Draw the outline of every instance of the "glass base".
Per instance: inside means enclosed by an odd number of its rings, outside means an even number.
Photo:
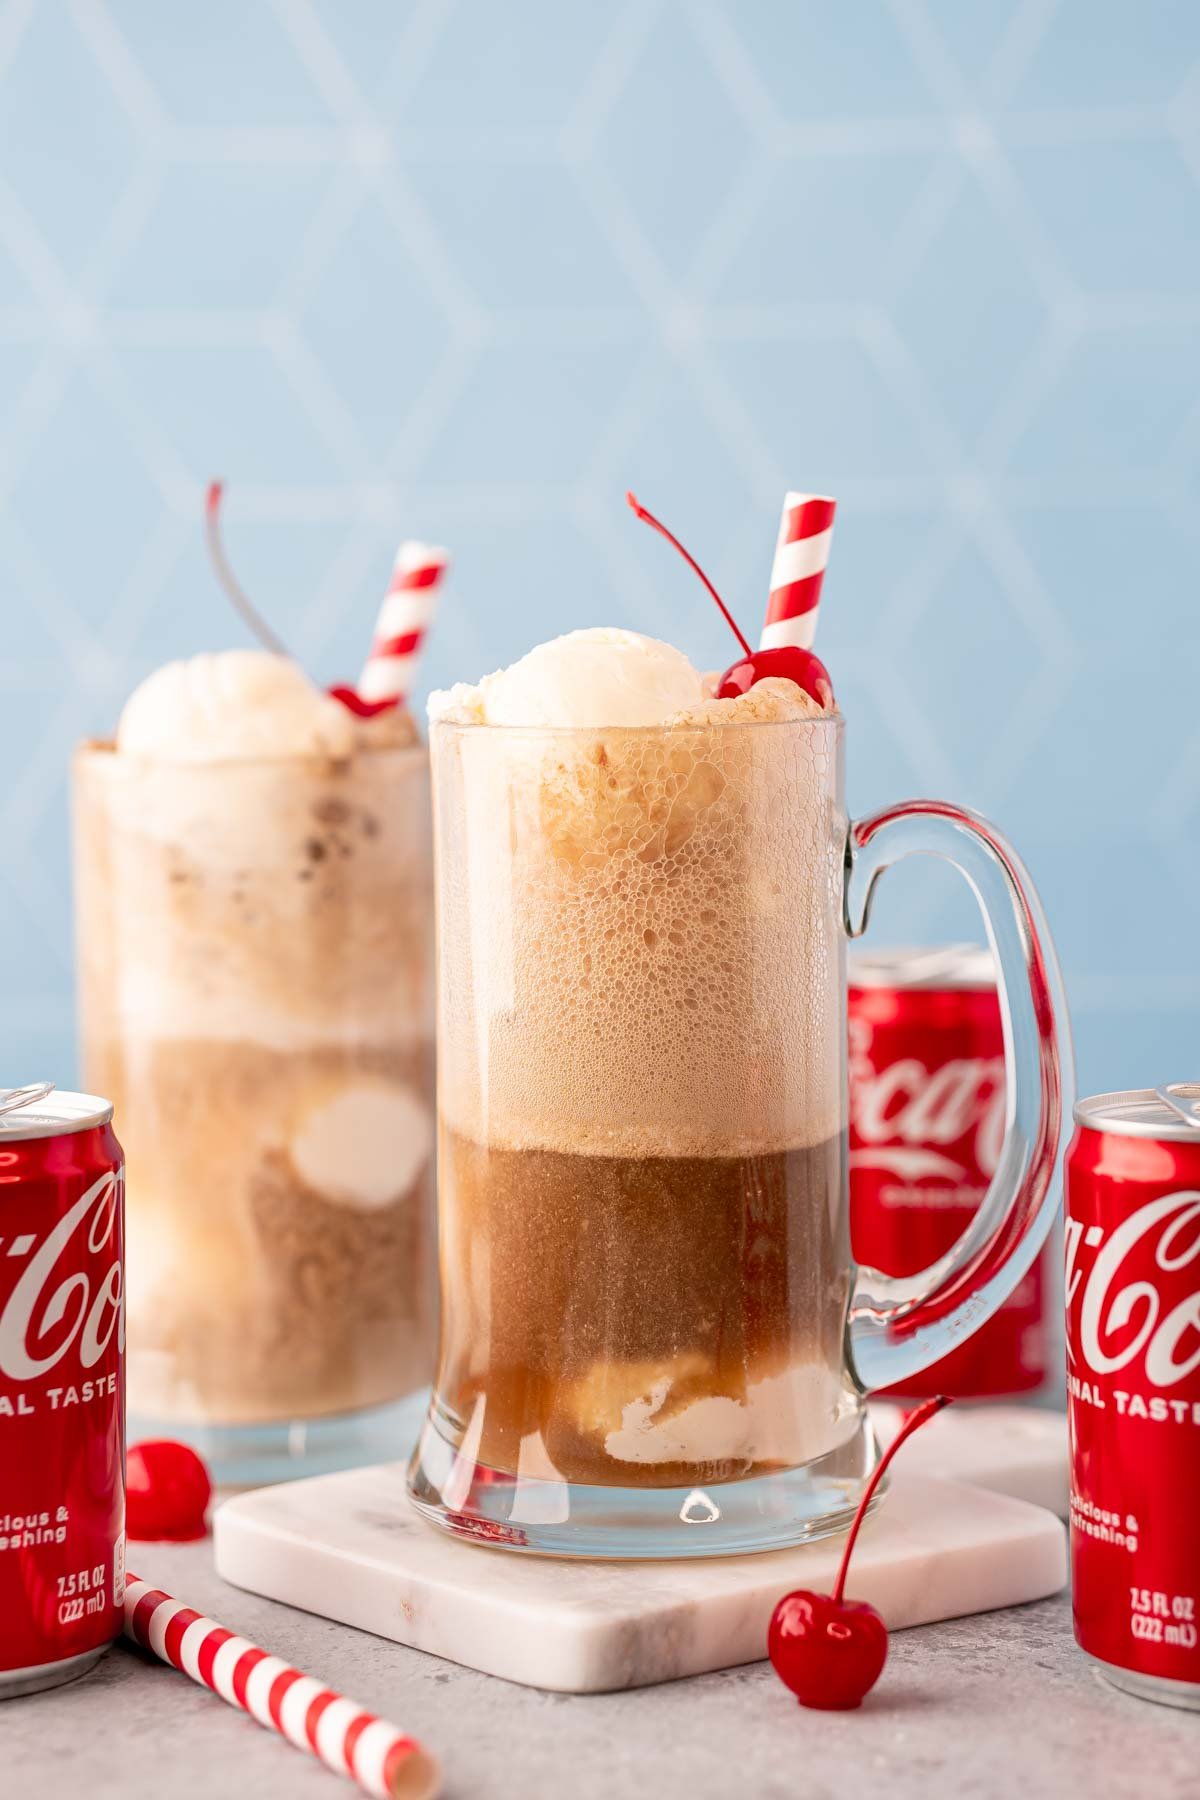
[[[1104,1680],[1112,1686],[1134,1697],[1186,1710],[1200,1711],[1200,1684],[1144,1674],[1104,1662],[1097,1658],[1091,1659]]]
[[[232,1426],[130,1414],[128,1441],[166,1437],[189,1444],[205,1460],[215,1485],[238,1487],[265,1485],[371,1463],[402,1460],[410,1453],[429,1402],[428,1388],[386,1406],[308,1420]]]
[[[424,1519],[455,1536],[529,1554],[606,1559],[667,1559],[748,1554],[795,1546],[846,1530],[879,1453],[865,1413],[852,1436],[835,1450],[806,1465],[754,1478],[695,1488],[663,1488],[596,1486],[513,1476],[493,1470],[463,1455],[427,1420],[408,1472],[409,1497]]]

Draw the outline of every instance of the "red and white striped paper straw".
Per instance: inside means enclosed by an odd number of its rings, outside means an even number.
[[[416,667],[450,557],[444,548],[406,540],[398,549],[388,590],[377,622],[371,649],[358,684],[358,694],[365,702],[404,701],[410,692]]]
[[[372,1713],[133,1575],[126,1584],[124,1632],[131,1640],[314,1756],[336,1773],[353,1778],[368,1793],[382,1800],[433,1800],[442,1787],[437,1760],[415,1740]]]
[[[791,645],[810,650],[814,639],[821,589],[829,554],[836,503],[831,497],[791,492],[786,494],[770,582],[770,590],[766,619],[759,643],[760,650]]]

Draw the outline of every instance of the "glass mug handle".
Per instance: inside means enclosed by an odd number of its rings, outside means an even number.
[[[1052,1180],[1064,1130],[1063,1096],[1073,1091],[1069,1025],[1061,979],[1039,899],[1019,859],[998,832],[979,815],[946,803],[913,800],[850,824],[846,851],[845,924],[851,938],[866,930],[876,880],[887,867],[911,855],[933,855],[950,862],[965,877],[979,902],[996,962],[1006,1061],[1006,1126],[999,1159],[981,1208],[949,1252],[919,1273],[899,1280],[865,1267],[859,1268],[850,1314],[850,1350],[856,1376],[870,1390],[906,1380],[956,1347],[997,1311],[1032,1265],[1051,1226],[1059,1202]]]

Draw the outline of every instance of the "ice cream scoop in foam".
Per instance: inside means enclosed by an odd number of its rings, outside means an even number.
[[[117,749],[123,753],[183,763],[208,763],[253,757],[305,755],[349,756],[355,745],[355,721],[339,703],[318,691],[292,659],[256,650],[236,650],[168,663],[149,676],[127,700],[117,731]]]
[[[430,718],[449,716],[482,724],[536,728],[594,728],[655,726],[700,703],[705,697],[703,678],[681,651],[662,641],[620,628],[598,627],[573,631],[536,647],[509,668],[483,678],[475,689],[464,685],[430,696]]]
[[[367,1209],[378,1208],[403,1198],[413,1187],[433,1148],[433,1123],[421,1100],[402,1084],[378,1082],[344,1086],[309,1110],[291,1141],[291,1162],[303,1181],[324,1199]]]

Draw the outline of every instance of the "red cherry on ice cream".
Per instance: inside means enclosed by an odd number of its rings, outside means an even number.
[[[851,1556],[865,1513],[884,1473],[902,1442],[950,1402],[948,1396],[937,1396],[915,1408],[877,1464],[860,1499],[849,1532],[832,1595],[800,1590],[787,1594],[775,1607],[768,1630],[768,1654],[778,1676],[806,1707],[825,1710],[848,1710],[858,1707],[879,1678],[888,1654],[888,1632],[882,1616],[868,1603],[844,1599],[844,1589]]]
[[[772,677],[790,680],[826,709],[833,705],[832,684],[826,667],[813,652],[796,646],[782,646],[775,648],[761,649],[738,661],[722,676],[717,691],[717,699],[738,698],[759,681]]]
[[[716,698],[735,699],[747,692],[755,683],[768,677],[790,679],[826,710],[833,706],[832,684],[826,668],[811,651],[792,646],[753,651],[709,577],[691,554],[667,527],[645,508],[630,491],[625,498],[637,517],[657,531],[675,548],[697,575],[717,605],[743,650],[743,657],[722,676]]]
[[[126,1527],[128,1538],[142,1540],[192,1541],[206,1536],[206,1512],[212,1495],[211,1480],[203,1460],[189,1446],[170,1440],[151,1440],[129,1446],[126,1462]]]
[[[329,696],[337,700],[355,715],[362,718],[370,718],[397,705],[397,700],[393,697],[375,701],[366,700],[354,689],[345,685],[333,685],[327,691]]]
[[[834,1601],[831,1596],[799,1590],[785,1597],[776,1608],[769,1627],[768,1652],[776,1673],[806,1707],[827,1710],[848,1710],[858,1706],[882,1673],[888,1650],[888,1632],[882,1616],[866,1602]]]

